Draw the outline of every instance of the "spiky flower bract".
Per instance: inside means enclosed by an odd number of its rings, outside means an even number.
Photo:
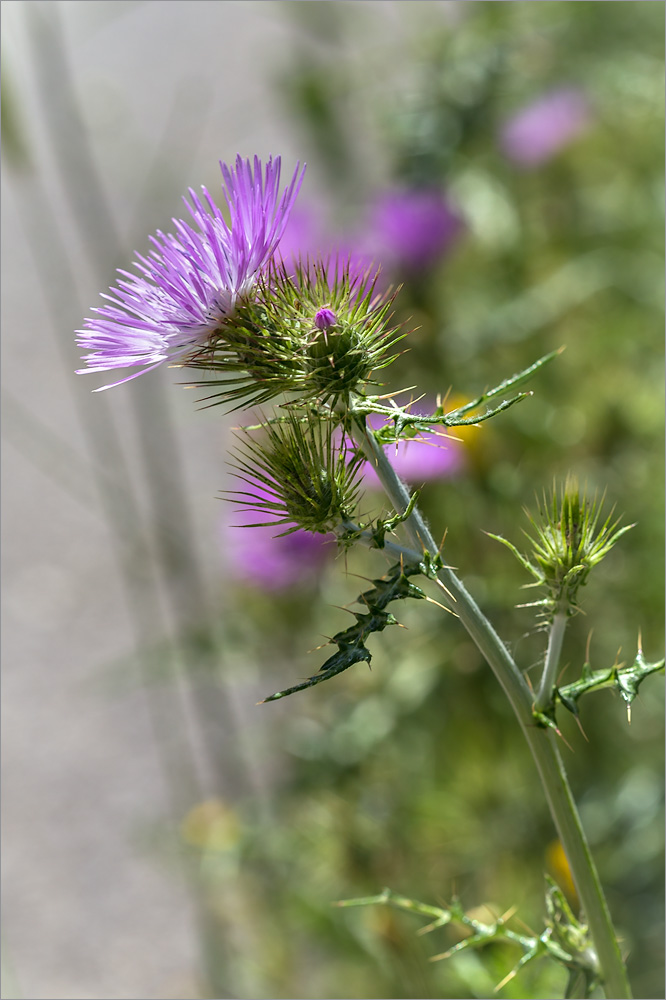
[[[282,534],[294,532],[298,528],[317,533],[329,533],[351,516],[356,506],[359,484],[359,468],[363,460],[346,447],[346,439],[335,440],[331,419],[321,419],[311,412],[303,414],[289,408],[284,419],[264,425],[259,436],[254,437],[251,431],[245,430],[243,448],[237,455],[234,465],[237,476],[249,486],[249,490],[233,492],[235,497],[247,509],[271,518],[255,525],[288,526]]]
[[[295,394],[303,400],[332,405],[371,383],[374,372],[391,363],[397,355],[389,351],[404,334],[391,325],[390,311],[394,296],[376,291],[377,271],[354,272],[348,265],[340,267],[339,262],[318,260],[311,265],[307,260],[298,264],[293,271],[276,262],[262,279],[252,300],[242,304],[217,337],[187,363],[191,366],[223,375],[198,384],[216,390],[209,398],[216,403],[262,404],[282,394]]]
[[[577,611],[579,590],[587,581],[590,572],[608,553],[619,538],[634,525],[619,527],[619,520],[612,521],[613,510],[598,529],[602,505],[596,498],[590,500],[581,492],[576,478],[570,475],[558,495],[555,488],[549,497],[544,493],[535,516],[526,511],[534,529],[533,534],[524,532],[532,547],[532,560],[523,555],[506,539],[493,536],[507,545],[525,568],[536,579],[536,584],[547,587],[548,596],[535,604],[545,608],[547,619],[558,610],[571,614]]]
[[[304,171],[298,165],[287,188],[280,194],[281,159],[269,158],[264,169],[256,155],[253,163],[238,156],[233,170],[221,162],[222,188],[230,216],[230,226],[204,186],[202,199],[190,188],[190,201],[183,198],[197,229],[180,219],[173,219],[176,235],[159,231],[151,239],[153,246],[147,257],[137,254],[139,276],[120,269],[121,279],[105,297],[110,303],[93,310],[96,315],[86,320],[84,330],[77,331],[79,345],[91,352],[82,356],[87,366],[82,372],[137,367],[141,369],[112,384],[121,384],[161,364],[182,357],[211,338],[248,294],[272,258],[301,185]]]

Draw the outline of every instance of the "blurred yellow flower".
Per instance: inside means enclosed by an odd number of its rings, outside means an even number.
[[[574,907],[579,907],[579,901],[565,852],[559,839],[555,839],[546,847],[546,864],[552,876],[565,894],[570,904]]]
[[[184,818],[180,829],[181,837],[189,845],[207,851],[223,852],[231,849],[237,845],[241,831],[240,823],[235,811],[218,799],[211,799],[202,802],[193,807]]]

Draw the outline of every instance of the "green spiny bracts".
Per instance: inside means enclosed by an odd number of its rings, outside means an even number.
[[[591,569],[605,557],[619,538],[634,525],[618,528],[619,520],[612,521],[612,511],[598,529],[601,509],[596,500],[589,501],[578,485],[574,477],[568,477],[559,495],[554,488],[550,498],[544,494],[535,516],[526,511],[534,530],[532,534],[524,532],[532,547],[532,559],[525,556],[510,542],[500,536],[489,535],[508,547],[521,564],[536,580],[535,586],[544,586],[548,592],[546,597],[527,606],[541,607],[548,622],[556,612],[572,614],[578,610],[578,591],[587,581]]]
[[[369,270],[363,273],[352,273],[348,264],[319,260],[311,264],[307,261],[297,265],[293,277],[282,267],[276,267],[268,277],[266,301],[275,314],[291,328],[299,328],[302,345],[300,392],[308,398],[333,405],[339,400],[361,390],[371,379],[373,372],[390,364],[397,355],[390,350],[405,335],[390,325],[393,295],[378,293],[376,287],[378,271]]]
[[[297,324],[289,324],[257,296],[255,288],[255,297],[238,303],[235,311],[209,339],[206,345],[188,358],[185,363],[188,367],[205,370],[211,375],[204,381],[193,383],[198,387],[212,391],[204,400],[211,405],[233,403],[232,409],[264,404],[280,396],[298,391],[300,385],[303,347],[302,331]]]
[[[264,702],[274,701],[316,685],[340,673],[359,662],[370,662],[371,654],[364,644],[370,633],[382,631],[389,625],[398,623],[395,617],[384,609],[393,601],[410,598],[423,600],[426,596],[423,591],[410,581],[409,577],[422,573],[425,568],[422,564],[409,566],[398,563],[390,568],[386,576],[373,581],[374,587],[360,595],[356,602],[366,607],[368,613],[352,612],[357,622],[345,630],[338,633],[329,640],[329,644],[338,645],[338,652],[329,657],[317,673],[296,685],[267,697]]]
[[[331,420],[321,419],[311,411],[304,414],[288,408],[284,419],[264,424],[256,438],[249,430],[244,430],[243,447],[236,455],[235,474],[252,489],[233,492],[239,503],[261,514],[270,516],[271,520],[259,522],[263,525],[288,525],[281,534],[288,534],[300,528],[315,533],[329,533],[354,513],[359,485],[358,473],[362,460],[349,453],[344,436],[336,443]]]
[[[316,403],[333,405],[372,382],[373,372],[391,363],[397,355],[390,350],[405,335],[391,325],[390,311],[394,296],[376,292],[377,271],[351,274],[349,266],[341,267],[338,261],[297,264],[294,275],[283,265],[275,263],[253,290],[252,298],[238,303],[234,313],[208,342],[205,348],[187,359],[188,366],[207,370],[213,376],[197,385],[213,389],[210,403],[262,404],[282,395]]]

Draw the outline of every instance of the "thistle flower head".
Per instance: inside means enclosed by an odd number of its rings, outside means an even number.
[[[619,520],[612,521],[613,511],[598,528],[602,506],[596,499],[590,500],[581,492],[576,477],[568,476],[559,496],[554,488],[549,498],[544,494],[536,514],[527,513],[534,530],[532,535],[525,532],[532,548],[532,560],[522,555],[510,542],[498,537],[513,553],[539,584],[547,587],[548,597],[537,603],[545,608],[548,616],[559,609],[574,613],[577,609],[579,588],[586,583],[590,572],[608,553],[619,538],[634,525],[619,527]]]
[[[260,438],[253,437],[250,431],[244,431],[244,448],[237,454],[234,466],[237,476],[249,486],[248,490],[234,492],[234,496],[243,507],[271,519],[258,522],[254,525],[288,526],[281,534],[290,534],[299,528],[316,533],[329,533],[353,514],[357,500],[361,459],[348,451],[344,437],[336,440],[331,421],[320,419],[312,412],[303,415],[289,409],[284,419],[264,425]]]
[[[342,269],[320,261],[313,268],[301,267],[297,269],[293,283],[278,285],[276,291],[282,309],[299,324],[304,335],[303,371],[303,387],[305,392],[325,402],[334,402],[360,389],[371,380],[373,372],[389,364],[396,357],[387,353],[401,336],[390,324],[391,295],[376,291],[378,270],[352,271],[349,264]]]
[[[262,279],[252,300],[242,304],[217,338],[198,354],[187,359],[190,366],[221,374],[221,379],[208,378],[201,386],[220,388],[210,397],[218,402],[237,401],[263,403],[283,394],[296,394],[304,400],[333,404],[353,392],[361,392],[376,370],[389,364],[396,356],[388,351],[404,335],[390,325],[391,296],[377,293],[375,287],[377,272],[352,272],[348,266],[340,269],[339,262],[319,260],[311,266],[308,261],[300,262],[292,274],[285,266],[274,264]]]
[[[269,159],[264,169],[256,156],[253,163],[238,156],[232,169],[221,162],[222,188],[230,216],[230,226],[204,186],[202,198],[190,189],[186,205],[196,228],[182,220],[173,219],[176,234],[159,232],[151,238],[153,248],[146,257],[137,253],[136,274],[121,270],[121,278],[105,297],[109,303],[93,310],[95,316],[85,321],[84,329],[77,331],[79,345],[90,352],[82,356],[87,366],[82,372],[137,367],[141,369],[112,384],[121,384],[165,362],[182,357],[208,341],[234,312],[238,303],[248,295],[276,249],[302,181],[304,169],[297,168],[287,188],[280,194],[281,158]]]

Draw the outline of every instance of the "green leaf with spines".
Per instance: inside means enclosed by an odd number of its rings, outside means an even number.
[[[388,625],[398,624],[397,619],[384,609],[393,601],[407,599],[425,599],[425,593],[411,581],[409,577],[430,572],[424,563],[408,566],[398,563],[390,568],[386,576],[372,581],[374,586],[360,595],[356,602],[367,607],[367,613],[353,612],[357,623],[338,633],[329,640],[329,644],[338,646],[338,651],[326,660],[319,672],[300,683],[267,697],[262,703],[275,701],[318,684],[333,677],[359,662],[371,662],[371,655],[364,642],[371,633],[383,631]]]
[[[596,691],[607,689],[614,689],[629,707],[637,695],[640,685],[651,675],[664,672],[664,658],[651,664],[645,658],[640,645],[633,663],[625,666],[616,664],[609,668],[592,671],[588,663],[585,664],[580,678],[576,681],[555,689],[554,694],[554,703],[558,702],[574,715],[578,715],[578,703],[581,697]]]
[[[374,526],[370,525],[368,527],[372,535],[377,548],[384,548],[385,544],[385,537],[387,533],[392,533],[397,526],[407,520],[410,516],[419,498],[420,491],[416,490],[411,496],[408,504],[403,513],[396,513],[390,517],[384,520],[378,518]]]
[[[562,893],[552,879],[546,876],[548,886],[546,894],[546,914],[543,931],[539,935],[519,933],[507,926],[513,910],[489,923],[485,923],[467,914],[456,896],[447,907],[431,906],[398,894],[386,887],[379,895],[338,901],[335,905],[344,908],[375,905],[384,905],[429,918],[430,922],[420,930],[420,934],[427,933],[450,924],[458,924],[470,934],[445,951],[431,957],[431,961],[448,959],[466,950],[484,947],[491,943],[505,942],[517,945],[524,953],[512,970],[495,988],[496,993],[529,963],[540,957],[548,957],[565,967],[574,983],[582,983],[583,991],[574,995],[588,997],[599,981],[597,958],[591,946],[587,927],[575,918]]]
[[[449,428],[476,425],[495,416],[531,395],[531,392],[521,392],[482,413],[468,416],[488,401],[525,381],[560,354],[560,350],[545,355],[532,365],[502,382],[498,386],[486,391],[471,401],[447,413],[441,403],[432,414],[412,413],[408,407],[399,407],[393,400],[390,406],[384,405],[378,397],[361,396],[353,400],[352,409],[358,415],[378,415],[387,418],[387,424],[373,432],[379,444],[390,444],[402,439],[411,438],[437,427]]]

